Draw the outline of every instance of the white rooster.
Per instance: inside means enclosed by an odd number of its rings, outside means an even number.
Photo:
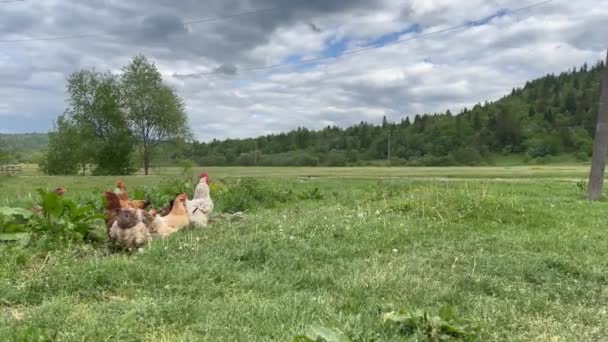
[[[213,202],[210,196],[209,181],[209,177],[207,173],[201,173],[199,177],[199,182],[196,187],[194,195],[192,200],[186,200],[185,205],[190,222],[192,224],[200,226],[207,226],[209,220],[209,216],[213,209]]]

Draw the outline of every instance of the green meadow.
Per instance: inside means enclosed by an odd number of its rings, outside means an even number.
[[[114,253],[104,243],[0,244],[0,341],[46,340],[77,341],[283,341],[301,340],[354,341],[452,340],[507,341],[593,341],[608,337],[608,276],[606,202],[590,203],[583,198],[588,167],[584,165],[418,168],[208,168],[217,212],[210,227],[189,229],[150,244],[139,254]],[[79,201],[99,199],[103,190],[112,188],[115,177],[44,177],[27,168],[23,175],[0,178],[0,206],[29,207],[36,202],[38,188],[67,187],[66,197]],[[130,193],[183,176],[178,169],[155,169],[152,176],[124,176]]]

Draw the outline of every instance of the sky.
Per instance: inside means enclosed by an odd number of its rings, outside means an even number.
[[[537,3],[543,0],[310,0],[304,1],[282,0],[82,0],[26,0],[0,3],[0,133],[46,132],[53,128],[54,119],[66,109],[66,78],[75,71],[89,68],[117,73],[137,54],[144,54],[156,64],[164,79],[185,102],[192,131],[198,140],[252,137],[303,127],[318,129],[328,125],[348,126],[362,121],[380,123],[384,115],[391,121],[426,113],[457,112],[478,102],[496,100],[527,81],[551,73],[559,73],[586,63],[594,64],[605,56],[608,45],[608,0],[557,0],[515,13],[508,11]],[[456,26],[461,27],[447,32],[432,33]]]

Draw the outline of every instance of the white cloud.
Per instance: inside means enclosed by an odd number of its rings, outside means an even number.
[[[242,1],[210,1],[203,5],[196,1],[172,2],[167,0],[122,2],[105,0],[103,7],[84,3],[67,5],[64,1],[50,0],[36,3],[4,5],[0,27],[0,40],[100,32],[110,33],[110,37],[17,43],[0,43],[0,116],[4,117],[0,130],[9,131],[45,130],[52,127],[52,121],[65,107],[65,80],[70,73],[85,67],[118,72],[136,53],[144,53],[154,60],[167,81],[184,98],[194,133],[201,139],[248,137],[300,127],[320,128],[327,124],[348,125],[364,120],[379,122],[384,115],[398,121],[402,116],[461,109],[479,102],[496,99],[529,80],[550,73],[557,73],[586,62],[593,63],[604,56],[608,26],[604,24],[608,11],[606,0],[582,0],[575,2],[555,1],[527,12],[495,18],[484,25],[426,37],[328,61],[316,66],[286,67],[252,72],[245,69],[278,63],[291,56],[317,57],[327,50],[326,41],[345,42],[350,49],[363,46],[371,40],[417,25],[426,33],[491,16],[501,9],[530,5],[529,1],[477,0],[467,1],[445,0],[319,1],[286,3],[275,0],[260,1],[259,7],[280,7],[276,11],[180,28],[179,20],[228,14],[251,9]]]

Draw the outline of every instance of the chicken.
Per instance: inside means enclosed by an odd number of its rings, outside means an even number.
[[[123,209],[127,209],[136,210],[141,219],[141,221],[149,231],[152,237],[164,237],[178,230],[176,230],[168,226],[160,216],[157,216],[157,212],[154,208],[147,212],[143,210],[130,208],[122,206],[118,196],[114,193],[107,190],[104,194],[107,200],[104,214],[108,236],[111,240],[115,240],[116,234],[112,237],[110,233],[119,212]]]
[[[151,211],[150,213],[152,220],[148,227],[152,237],[155,238],[163,238],[168,236],[180,230],[175,228],[170,226],[165,222],[164,218],[158,215]]]
[[[121,203],[121,206],[124,208],[144,209],[151,203],[146,200],[129,200],[128,195],[125,184],[122,180],[118,180],[115,187],[114,192],[118,197]]]
[[[199,176],[199,184],[197,184],[193,198],[194,199],[205,198],[209,198],[210,192],[209,186],[210,180],[210,179],[208,174],[203,172]]]
[[[106,204],[104,208],[104,218],[106,226],[107,233],[110,238],[110,230],[113,225],[119,210],[122,208],[119,198],[115,193],[109,191],[105,191],[104,196],[106,200]]]
[[[199,182],[196,187],[194,196],[192,200],[186,200],[185,205],[190,222],[199,226],[206,226],[209,220],[209,216],[213,209],[213,202],[210,196],[209,181],[209,177],[207,173],[202,173],[199,177]]]
[[[150,223],[151,217],[149,213],[146,218],[146,212],[140,209],[126,208],[120,208],[117,212],[115,218],[109,231],[109,237],[122,247],[131,251],[140,249],[149,242],[152,238],[149,228],[144,221]]]
[[[166,225],[170,227],[175,230],[180,230],[188,226],[190,222],[184,204],[188,197],[184,194],[179,194],[173,202],[173,205],[168,215],[160,217]]]
[[[55,193],[60,196],[64,196],[62,195],[67,191],[66,189],[62,187],[59,187],[52,191]]]

